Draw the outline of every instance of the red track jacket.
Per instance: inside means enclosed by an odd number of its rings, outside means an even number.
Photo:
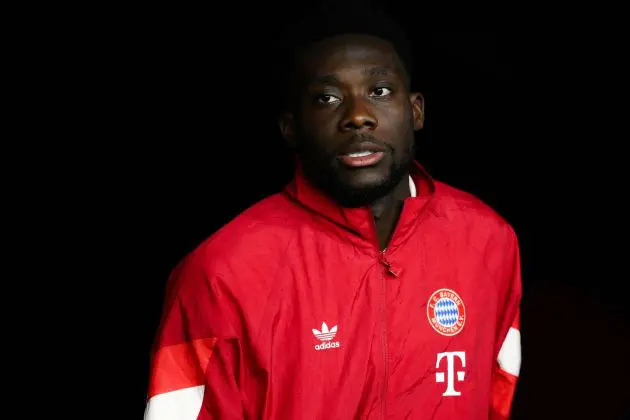
[[[387,249],[380,251],[370,209],[343,209],[327,199],[297,171],[295,179],[282,191],[250,207],[189,254],[175,269],[167,286],[165,306],[153,353],[145,420],[241,419],[459,419],[507,419],[520,367],[519,305],[521,296],[519,251],[514,231],[501,217],[475,197],[431,179],[417,164],[409,180],[413,195],[405,200],[403,211]]]

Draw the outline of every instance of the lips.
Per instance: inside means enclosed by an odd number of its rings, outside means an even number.
[[[346,166],[354,168],[367,167],[375,165],[381,161],[384,158],[386,150],[385,148],[375,143],[367,141],[352,144],[341,150],[338,157],[342,163]]]

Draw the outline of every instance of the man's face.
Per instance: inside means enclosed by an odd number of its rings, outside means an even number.
[[[293,110],[280,121],[283,134],[295,148],[300,156],[305,176],[316,185],[346,207],[354,207],[368,205],[385,195],[401,181],[414,157],[414,130],[421,128],[423,117],[423,104],[420,94],[409,92],[406,76],[395,50],[389,43],[378,38],[361,35],[344,35],[327,39],[312,46],[302,55],[296,78]]]

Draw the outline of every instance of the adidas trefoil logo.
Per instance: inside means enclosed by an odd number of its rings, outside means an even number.
[[[323,322],[321,327],[321,331],[316,329],[312,329],[313,335],[323,343],[314,346],[315,350],[324,350],[332,348],[336,348],[340,347],[340,343],[338,341],[332,342],[338,330],[338,326],[333,326],[330,330],[325,322]]]

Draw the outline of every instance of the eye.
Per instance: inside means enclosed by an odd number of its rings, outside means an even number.
[[[375,89],[371,92],[370,96],[380,97],[384,97],[390,95],[392,91],[390,88],[384,87],[379,87]]]
[[[335,96],[331,95],[320,95],[316,98],[317,102],[325,104],[332,104],[336,103],[340,101],[340,99]]]

